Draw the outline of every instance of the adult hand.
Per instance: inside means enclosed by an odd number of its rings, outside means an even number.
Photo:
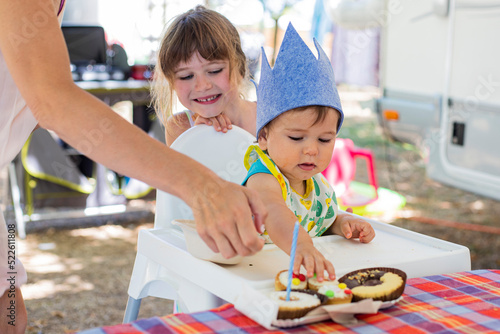
[[[205,124],[211,126],[213,126],[216,131],[221,132],[221,131],[225,133],[230,129],[232,128],[232,125],[230,119],[224,114],[222,113],[214,117],[208,118],[207,118],[200,116],[197,117],[194,124],[197,125],[201,124]]]
[[[264,242],[258,235],[264,231],[263,224],[267,216],[267,210],[256,192],[231,182],[224,181],[221,179],[206,181],[204,188],[197,191],[190,205],[193,211],[198,233],[208,246],[215,252],[220,252],[226,259],[238,255],[246,256],[254,254],[263,248]]]

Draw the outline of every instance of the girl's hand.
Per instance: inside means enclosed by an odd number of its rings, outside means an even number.
[[[196,125],[203,124],[211,126],[213,126],[216,131],[226,133],[230,128],[231,130],[232,126],[230,119],[224,114],[222,113],[214,117],[208,118],[207,118],[200,116],[197,117],[194,124]]]
[[[336,277],[335,270],[331,262],[326,259],[321,252],[318,251],[311,242],[302,242],[297,244],[294,263],[293,268],[293,273],[298,275],[300,270],[301,265],[303,265],[307,273],[307,277],[313,277],[316,272],[318,281],[323,281],[324,277],[324,271],[326,270],[328,274],[328,278],[333,281]]]
[[[341,235],[348,239],[355,238],[359,238],[359,241],[363,243],[367,243],[371,241],[375,236],[375,232],[372,226],[367,222],[359,217],[347,214],[342,214],[336,219],[340,221],[338,223],[336,220],[335,224],[340,223],[340,227]],[[352,213],[352,209],[349,208],[345,211]]]

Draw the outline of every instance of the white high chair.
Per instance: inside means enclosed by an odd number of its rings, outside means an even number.
[[[179,198],[158,190],[157,195],[155,220],[153,229],[140,231],[138,238],[137,253],[128,291],[129,296],[123,322],[127,323],[137,319],[142,298],[150,296],[174,300],[184,312],[194,312],[219,306],[224,302],[215,296],[200,292],[201,288],[178,276],[168,268],[168,259],[162,256],[162,243],[151,237],[155,232],[176,233],[182,235],[182,231],[170,222],[175,219],[193,219],[192,210]],[[255,142],[255,137],[246,131],[236,126],[226,133],[216,132],[211,126],[199,125],[188,130],[178,137],[170,147],[185,154],[203,164],[215,172],[222,178],[231,182],[240,183],[244,180],[247,172],[243,164],[243,158],[248,146]]]

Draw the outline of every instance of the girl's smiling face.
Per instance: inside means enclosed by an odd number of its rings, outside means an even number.
[[[339,114],[334,108],[329,108],[323,120],[317,121],[318,113],[315,107],[309,107],[300,111],[289,111],[282,114],[272,121],[271,125],[262,129],[258,139],[259,146],[262,150],[266,150],[269,155],[289,181],[292,188],[301,194],[305,191],[303,182],[314,175],[323,171],[330,163],[335,143],[337,124],[339,120]]]
[[[239,96],[238,90],[231,85],[229,71],[229,60],[219,60],[209,61],[203,58],[198,52],[194,52],[190,59],[186,62],[179,63],[175,71],[174,86],[175,91],[182,105],[193,112],[207,118],[213,117],[218,115],[222,112],[225,105],[234,97],[233,95]]]

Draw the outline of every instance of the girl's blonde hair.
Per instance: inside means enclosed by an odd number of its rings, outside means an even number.
[[[160,45],[152,88],[153,107],[165,126],[168,118],[172,113],[175,98],[174,85],[175,70],[180,62],[187,62],[196,51],[205,59],[209,61],[216,60],[229,60],[230,81],[235,87],[239,87],[242,81],[247,75],[247,64],[245,55],[242,50],[239,33],[227,18],[217,12],[199,5],[194,8],[176,17],[165,32]]]

